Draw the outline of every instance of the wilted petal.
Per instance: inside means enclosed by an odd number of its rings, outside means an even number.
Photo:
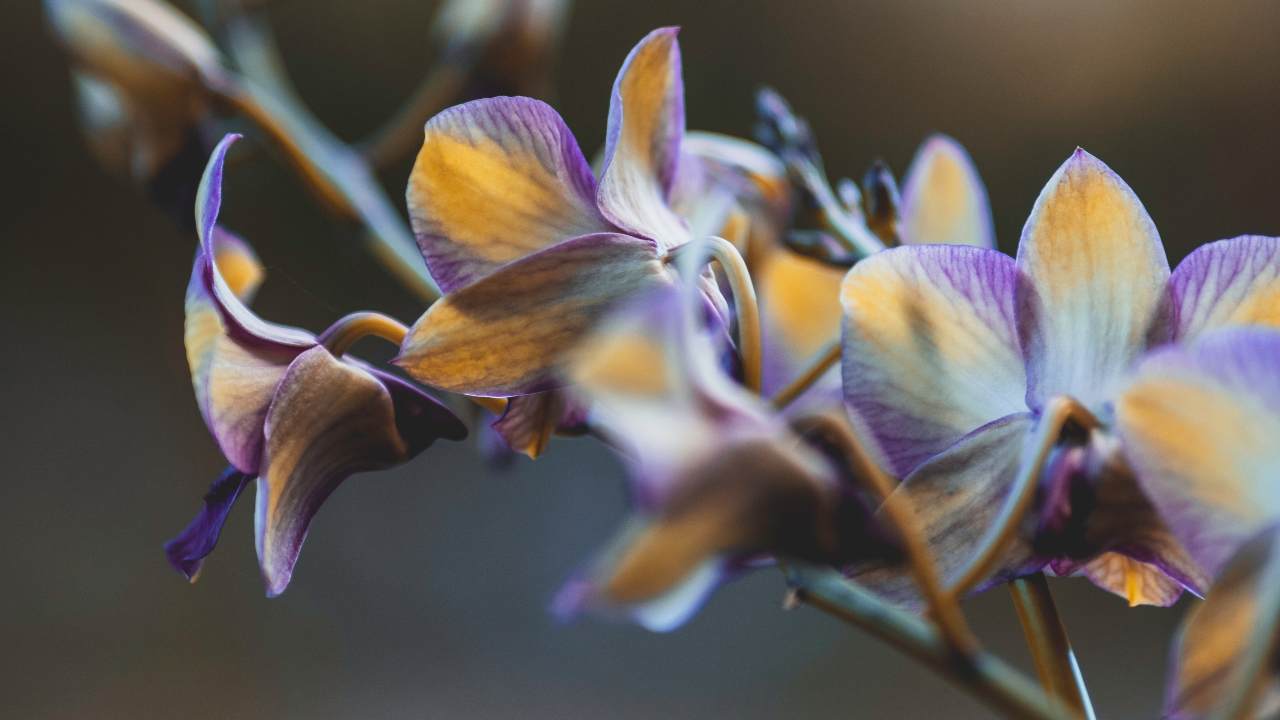
[[[1058,395],[1074,396],[1096,412],[1111,397],[1120,376],[1146,347],[1149,333],[1169,275],[1167,260],[1153,221],[1129,186],[1101,161],[1079,148],[1058,170],[1043,189],[1024,228],[1017,256],[1018,265],[1031,280],[1019,304],[1028,314],[1022,317],[1029,379],[1028,402],[1037,410],[1048,398]]]
[[[871,426],[896,475],[905,475],[923,460],[947,447],[967,433],[997,418],[1026,411],[1024,366],[1019,350],[1013,302],[1020,275],[1011,259],[997,251],[959,246],[920,246],[891,249],[872,256],[853,267],[844,281],[841,297],[844,311],[843,368],[845,400]]]
[[[1022,460],[1025,444],[1035,422],[1028,413],[1003,417],[974,431],[918,467],[895,491],[909,500],[944,582],[953,583],[979,550],[985,535],[1001,511]],[[887,566],[879,562],[855,564],[845,570],[850,577],[891,600],[909,607],[920,608],[923,602],[911,572],[901,565]],[[1011,577],[1034,567],[1034,553],[1027,538],[1019,536],[1006,549],[990,575],[978,587]]]
[[[1083,566],[1079,572],[1098,586],[1126,599],[1131,607],[1142,605],[1153,605],[1163,607],[1171,606],[1182,596],[1183,586],[1171,578],[1156,566],[1136,560],[1120,553],[1110,552],[1101,555]]]
[[[1280,666],[1276,665],[1280,647],[1280,526],[1273,525],[1252,537],[1228,563],[1204,602],[1187,617],[1174,647],[1165,712],[1169,720],[1232,717],[1266,718],[1280,712]]]
[[[1174,532],[1201,565],[1212,575],[1243,541],[1260,528],[1280,518],[1280,444],[1280,331],[1260,328],[1231,328],[1208,333],[1190,346],[1171,346],[1147,356],[1117,402],[1117,427],[1143,488]]]
[[[945,135],[937,135],[927,140],[920,148],[906,174],[900,210],[902,239],[905,244],[957,244],[993,248],[995,243],[990,206],[985,187],[969,155],[959,143]]]
[[[596,234],[573,239],[509,264],[469,286],[448,295],[430,307],[410,331],[395,362],[421,383],[451,391],[477,395],[508,396],[545,390],[560,384],[554,375],[565,354],[577,344],[610,307],[644,289],[666,281],[666,273],[650,241],[622,235]]]
[[[683,225],[668,206],[667,201],[675,176],[685,124],[682,74],[676,28],[663,28],[651,32],[633,48],[616,78],[610,104],[604,163],[597,198],[601,212],[617,226],[629,232],[654,239],[664,249],[680,244],[688,234]]]
[[[424,141],[409,181],[407,199],[414,229],[431,274],[446,293],[468,285],[506,263],[569,238],[613,229],[595,207],[595,181],[574,137],[554,109],[540,101],[521,97],[500,97],[469,102],[441,112],[426,124]]]
[[[1172,334],[1174,340],[1188,340],[1207,330],[1228,325],[1257,325],[1280,326],[1280,238],[1260,236],[1241,236],[1204,245],[1189,254],[1173,272],[1169,282],[1169,300],[1172,307]]]
[[[265,422],[265,448],[258,483],[255,523],[258,556],[269,596],[279,595],[288,584],[312,517],[332,491],[346,478],[357,472],[386,468],[408,459],[410,449],[398,431],[392,397],[382,383],[370,373],[338,360],[321,346],[301,353],[291,365],[271,403]]]
[[[257,471],[262,448],[262,424],[276,387],[289,363],[303,350],[316,344],[314,338],[303,331],[265,323],[242,303],[236,292],[250,293],[256,280],[250,271],[257,264],[240,240],[215,228],[221,197],[221,176],[225,153],[236,136],[229,136],[215,149],[198,192],[197,221],[201,240],[187,292],[184,340],[197,403],[209,428],[227,459],[238,469],[249,474]],[[233,269],[234,286],[225,279],[215,258],[227,260]]]
[[[164,548],[170,564],[192,582],[196,580],[202,567],[203,559],[214,550],[228,514],[244,488],[252,477],[229,466],[213,483],[204,497],[202,508],[188,526],[176,537],[166,543]]]

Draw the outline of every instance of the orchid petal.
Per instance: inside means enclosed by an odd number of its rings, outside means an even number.
[[[1276,655],[1280,650],[1280,525],[1271,525],[1246,542],[1226,566],[1204,603],[1189,613],[1175,642],[1164,716],[1170,720],[1230,717],[1273,717],[1280,712],[1280,668],[1276,664]]]
[[[1079,571],[1097,586],[1126,599],[1131,607],[1146,605],[1170,607],[1182,596],[1183,586],[1155,566],[1136,560],[1120,552],[1105,553],[1085,564]]]
[[[1168,293],[1173,312],[1172,332],[1174,340],[1187,340],[1216,327],[1254,324],[1280,327],[1280,238],[1260,236],[1241,236],[1207,244],[1196,249],[1181,262],[1170,277]]]
[[[265,271],[255,252],[242,238],[221,227],[214,226],[212,244],[214,251],[214,266],[233,295],[243,303],[249,303],[265,278]]]
[[[313,516],[334,489],[353,473],[386,468],[408,459],[410,449],[398,431],[392,396],[372,374],[336,359],[324,347],[316,347],[300,354],[289,367],[272,401],[264,424],[265,448],[258,482],[255,522],[257,552],[269,596],[279,595],[287,586]]]
[[[1024,228],[1017,255],[1018,266],[1031,280],[1020,296],[1023,330],[1023,347],[1028,367],[1028,402],[1037,410],[1050,396],[1071,395],[1095,411],[1101,411],[1123,373],[1145,348],[1170,271],[1155,225],[1130,187],[1101,161],[1079,148],[1058,170],[1043,189]]]
[[[408,457],[414,457],[438,439],[460,441],[467,437],[467,427],[446,405],[417,386],[390,373],[369,366],[346,355],[343,361],[371,374],[383,385],[390,395],[394,407],[397,429],[408,447]]]
[[[198,514],[180,534],[165,544],[164,549],[170,564],[192,582],[196,581],[201,570],[204,558],[214,550],[230,510],[252,477],[232,467],[228,467],[213,483],[204,497],[202,507]]]
[[[509,399],[504,414],[491,425],[511,450],[523,454],[532,459],[539,457],[557,430],[581,425],[584,411],[571,401],[562,389],[516,397]]]
[[[541,101],[520,97],[500,97],[469,102],[441,112],[426,124],[424,142],[409,180],[407,198],[413,226],[431,274],[447,293],[472,283],[506,263],[569,238],[613,229],[595,207],[595,181],[574,137],[556,111]]]
[[[1024,446],[1036,421],[1026,412],[998,419],[966,435],[953,445],[934,456],[909,475],[895,492],[908,499],[942,578],[946,583],[953,583],[979,550],[986,533],[1001,511],[1022,461]],[[923,608],[923,600],[911,572],[901,566],[862,562],[845,569],[851,578],[894,602],[917,609]],[[978,589],[1033,568],[1033,550],[1026,538],[1018,537],[1005,549],[990,576],[979,585]]]
[[[840,295],[844,272],[787,251],[778,251],[768,254],[757,273],[766,364],[766,388],[775,391],[791,379],[825,348],[839,337],[841,317]]]
[[[1117,427],[1141,485],[1172,530],[1207,572],[1214,574],[1241,543],[1260,528],[1280,518],[1280,450],[1276,443],[1280,430],[1280,332],[1259,328],[1231,328],[1208,333],[1190,346],[1169,346],[1147,356],[1117,401]]]
[[[927,140],[920,148],[906,174],[900,212],[903,243],[908,244],[954,244],[993,248],[995,243],[991,211],[985,187],[969,155],[959,143],[945,135],[936,135]]]
[[[566,353],[572,349],[611,307],[642,290],[666,281],[666,273],[650,241],[616,234],[596,234],[575,238],[507,265],[470,286],[450,294],[433,305],[411,329],[395,362],[422,383],[451,391],[477,395],[508,396],[550,389],[559,383],[555,375]]]
[[[957,246],[921,246],[889,249],[856,264],[844,281],[841,297],[844,312],[843,371],[845,398],[850,407],[870,424],[896,475],[905,475],[926,458],[942,450],[973,429],[1004,416],[1025,411],[1025,379],[1014,316],[1014,301],[1019,275],[1012,259],[994,250]]]
[[[653,239],[665,250],[682,243],[689,234],[666,202],[675,178],[685,123],[683,89],[677,28],[663,28],[651,32],[632,49],[617,76],[611,97],[604,163],[596,201],[604,216],[625,231]]]

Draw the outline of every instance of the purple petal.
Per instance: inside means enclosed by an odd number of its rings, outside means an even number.
[[[333,490],[353,473],[386,468],[408,460],[411,447],[400,435],[393,400],[382,380],[361,369],[336,359],[322,346],[301,353],[291,365],[272,401],[264,426],[265,446],[258,482],[255,522],[257,553],[269,596],[279,595],[288,584],[312,518]]]
[[[857,264],[846,277],[840,294],[844,310],[843,371],[845,398],[850,407],[870,425],[895,474],[902,476],[970,431],[998,418],[1025,411],[1026,384],[1014,313],[1014,298],[1021,278],[1011,258],[996,251],[962,246],[912,246],[883,251]]]
[[[675,176],[685,124],[678,28],[662,28],[652,32],[639,42],[627,57],[615,81],[610,105],[604,164],[596,201],[603,215],[625,231],[654,239],[663,250],[683,243],[689,233],[668,206],[667,201]]]
[[[190,524],[176,537],[165,543],[164,549],[170,564],[192,582],[197,579],[205,557],[209,555],[215,548],[224,524],[232,507],[252,477],[229,466],[212,484],[204,497],[202,507]]]
[[[427,448],[437,439],[460,441],[467,437],[467,427],[451,410],[440,401],[414,384],[406,381],[390,373],[359,363],[348,357],[345,361],[369,372],[380,382],[388,392],[393,403],[397,427],[408,448],[408,458],[414,457]]]
[[[452,292],[478,280],[504,264],[572,237],[614,230],[595,206],[596,183],[575,139],[555,110],[541,101],[520,97],[499,97],[465,103],[440,112],[425,125],[425,138],[409,181],[407,196],[414,232],[432,275],[446,292]]]
[[[1280,447],[1275,440],[1280,437],[1280,330],[1252,327],[1220,329],[1206,334],[1189,346],[1169,346],[1151,354],[1143,361],[1117,401],[1117,428],[1143,489],[1181,542],[1206,571],[1213,575],[1244,540],[1265,525],[1280,520]]]
[[[990,207],[985,187],[969,155],[959,143],[945,135],[935,135],[922,144],[905,176],[901,207],[902,235],[904,244],[959,244],[990,248],[996,247]]]
[[[1181,262],[1169,278],[1168,297],[1172,312],[1172,340],[1187,340],[1216,327],[1253,324],[1280,326],[1280,238],[1260,236],[1241,236],[1207,244],[1196,249]]]
[[[1151,218],[1129,186],[1101,161],[1079,148],[1056,172],[1043,189],[1024,228],[1016,263],[1031,281],[1019,291],[1019,317],[1028,369],[1028,402],[1034,410],[1056,394],[1074,396],[1096,412],[1103,412],[1122,375],[1145,349],[1170,272],[1162,244]]]

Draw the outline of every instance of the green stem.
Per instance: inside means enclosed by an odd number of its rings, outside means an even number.
[[[962,655],[955,653],[936,630],[921,619],[888,603],[831,570],[788,567],[787,576],[797,599],[863,630],[930,668],[959,688],[1006,716],[1023,720],[1074,720],[1072,715],[1020,673],[996,657],[984,652]]]
[[[1095,716],[1083,678],[1043,573],[1037,573],[1031,576],[1014,580],[1009,586],[1015,607],[1042,686],[1051,695],[1059,699],[1079,717],[1094,720]]]

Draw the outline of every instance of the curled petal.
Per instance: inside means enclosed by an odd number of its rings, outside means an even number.
[[[1187,340],[1216,327],[1254,324],[1280,327],[1280,238],[1260,236],[1242,236],[1232,239],[1218,241],[1199,247],[1184,259],[1173,272],[1169,282],[1168,299],[1172,307],[1172,335],[1174,340]]]
[[[408,457],[413,457],[427,448],[437,439],[460,441],[467,437],[467,426],[445,405],[415,385],[387,372],[368,366],[347,356],[344,361],[370,373],[386,388],[392,400],[398,431],[407,444]]]
[[[1025,444],[1035,421],[1028,413],[1022,413],[1001,418],[967,435],[917,468],[896,491],[909,499],[944,582],[953,583],[979,550],[986,533],[1000,513],[1019,468]],[[846,574],[889,599],[908,607],[922,608],[923,602],[910,571],[905,567],[877,562],[857,563],[846,569]],[[990,575],[978,587],[983,587],[1034,568],[1034,554],[1028,538],[1019,536],[1005,549]]]
[[[265,450],[258,480],[255,524],[257,552],[269,596],[279,595],[287,586],[310,523],[322,503],[341,482],[354,473],[389,467],[408,459],[410,449],[399,433],[392,396],[383,384],[370,373],[335,359],[324,347],[316,347],[300,354],[288,369],[272,402],[265,421]]]
[[[1014,313],[1014,299],[1019,276],[1012,260],[997,251],[959,246],[900,247],[879,253],[857,264],[845,278],[841,296],[844,314],[843,378],[846,403],[871,426],[896,475],[905,475],[925,459],[951,445],[963,435],[998,418],[1025,411],[1025,380]]]
[[[1031,281],[1020,293],[1024,352],[1027,358],[1029,379],[1028,402],[1036,410],[1049,398],[1060,394],[1075,397],[1095,411],[1101,411],[1123,373],[1145,348],[1169,274],[1167,259],[1154,224],[1130,186],[1099,160],[1079,148],[1058,170],[1043,189],[1024,228],[1017,256],[1018,265]]]
[[[985,187],[969,155],[959,143],[945,135],[937,135],[927,140],[920,148],[906,174],[900,211],[903,242],[907,244],[954,244],[993,248],[995,243],[990,206]]]
[[[1166,696],[1165,717],[1175,720],[1229,717],[1273,717],[1280,712],[1280,666],[1276,665],[1280,646],[1280,525],[1272,525],[1249,540],[1228,563],[1204,603],[1189,613],[1174,645],[1169,685]]]
[[[1123,554],[1111,552],[1103,554],[1083,566],[1080,572],[1096,585],[1127,600],[1130,606],[1151,605],[1162,607],[1172,606],[1182,595],[1183,586],[1171,578],[1156,566],[1136,560]]]
[[[573,135],[555,110],[541,101],[520,97],[499,97],[465,103],[439,113],[426,124],[424,141],[408,183],[407,198],[415,234],[432,275],[446,292],[452,292],[479,279],[508,262],[569,238],[613,229],[595,207],[595,181]]]
[[[1230,328],[1208,333],[1190,346],[1171,346],[1147,356],[1117,402],[1117,427],[1142,487],[1177,537],[1207,572],[1213,575],[1249,535],[1280,518],[1280,488],[1275,481],[1280,469],[1280,367],[1280,332],[1261,328]]]
[[[566,353],[585,337],[607,310],[641,290],[668,281],[651,241],[615,234],[597,234],[575,238],[512,263],[435,303],[412,327],[395,362],[421,383],[451,391],[477,395],[508,396],[547,390],[559,384],[556,373]]]
[[[683,88],[677,28],[661,28],[650,33],[633,48],[615,80],[610,105],[604,162],[597,198],[601,213],[623,230],[654,239],[661,248],[668,249],[683,242],[688,233],[666,203],[674,181],[685,124]]]
[[[251,476],[229,467],[215,480],[204,497],[201,510],[188,526],[176,537],[166,543],[164,549],[170,564],[192,582],[196,580],[201,570],[204,558],[214,550],[229,512],[243,490],[251,480]]]

